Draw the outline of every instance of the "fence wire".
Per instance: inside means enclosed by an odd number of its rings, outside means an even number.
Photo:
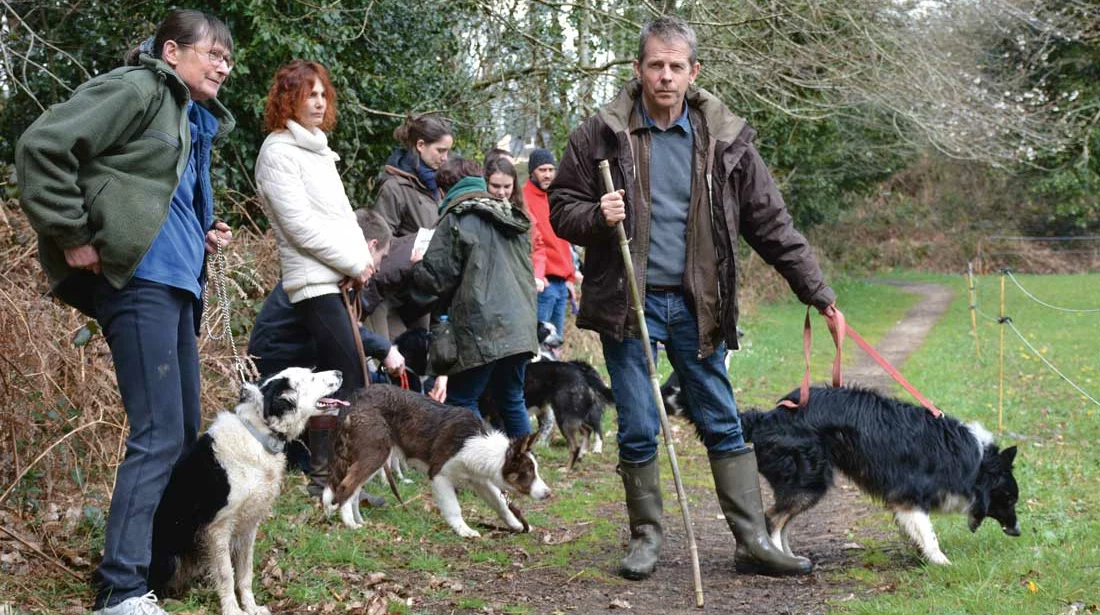
[[[1019,338],[1032,353],[1036,356],[1052,371],[1094,404],[1100,407],[1100,402],[1067,377],[1039,352],[1034,347],[1017,328],[1010,318],[1003,321]]]
[[[1092,309],[1079,309],[1059,307],[1048,303],[1041,300],[1024,288],[1010,270],[1005,270],[1004,273],[1027,297],[1036,303],[1045,307],[1055,310],[1070,313],[1100,313],[1100,308]]]
[[[1031,352],[1037,357],[1054,373],[1095,405],[1100,406],[1100,402],[1065,375],[1033,346],[1016,326],[1010,317],[1003,318],[983,312],[978,306],[978,291],[979,283],[975,275],[974,284],[974,295],[972,308],[976,314],[988,321],[1008,326]],[[1061,308],[1051,305],[1040,300],[1023,288],[1009,271],[1006,270],[1002,272],[1009,277],[1024,294],[1037,303],[1046,307],[1060,311],[1074,313],[1085,313],[1100,312],[1100,309],[1079,309]]]

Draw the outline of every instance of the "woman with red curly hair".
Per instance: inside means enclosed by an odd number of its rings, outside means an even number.
[[[309,330],[317,348],[318,370],[339,369],[343,374],[343,386],[334,396],[343,399],[365,384],[355,344],[355,335],[341,298],[341,283],[346,279],[359,288],[372,276],[375,264],[344,189],[336,164],[340,157],[329,148],[325,131],[336,123],[336,94],[325,67],[315,61],[295,60],[277,69],[266,103],[264,129],[269,132],[261,148],[255,167],[256,184],[277,241],[281,263],[283,286],[301,321]],[[329,445],[323,419],[331,417],[314,417],[308,435],[311,452],[311,480],[318,482]]]

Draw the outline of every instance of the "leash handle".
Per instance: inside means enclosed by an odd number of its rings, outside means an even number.
[[[370,385],[370,379],[368,371],[365,352],[359,330],[359,320],[360,312],[358,299],[353,297],[354,291],[349,284],[341,287],[341,296],[348,315],[352,330],[353,339],[357,352],[363,377],[365,387]]]
[[[905,379],[898,370],[883,357],[861,336],[847,324],[846,317],[834,304],[822,312],[833,339],[836,350],[832,370],[832,387],[842,387],[842,378],[841,369],[843,340],[848,336],[897,382],[916,399],[937,419],[941,416],[942,412]],[[800,388],[799,400],[797,404],[788,400],[779,401],[779,406],[793,409],[804,407],[808,404],[810,375],[810,354],[812,339],[810,310],[808,306],[804,323],[803,334],[804,355],[806,366]]]
[[[836,388],[842,386],[842,375],[841,370],[842,350],[846,321],[842,313],[831,304],[822,314],[826,318],[829,330],[832,335],[837,352],[834,358],[832,370],[832,386]],[[797,403],[787,400],[780,401],[778,405],[783,407],[795,409],[804,407],[808,404],[809,396],[811,369],[812,331],[810,311],[810,307],[807,307],[803,330],[803,350],[805,367],[800,388],[799,399]]]

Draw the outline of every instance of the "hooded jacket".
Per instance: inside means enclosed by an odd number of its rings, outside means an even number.
[[[15,158],[22,207],[38,235],[39,259],[50,280],[52,294],[94,318],[91,290],[96,276],[84,270],[70,269],[63,250],[87,244],[94,246],[101,258],[102,276],[116,289],[127,285],[167,218],[172,197],[190,156],[192,140],[186,109],[191,97],[188,88],[168,63],[142,54],[139,66],[121,67],[82,84],[67,101],[53,105],[24,132],[17,145]],[[234,116],[216,99],[196,103],[208,109],[219,122],[216,141],[235,128]]]
[[[464,178],[451,189],[435,233],[423,259],[412,268],[413,298],[421,304],[431,305],[433,322],[445,313],[453,325],[459,358],[449,373],[456,373],[516,354],[535,354],[538,348],[534,275],[530,257],[529,218],[509,203],[494,198],[485,191],[482,178]],[[480,188],[464,191],[463,183],[469,180],[481,181]]]
[[[685,96],[693,132],[692,188],[687,220],[685,269],[681,287],[698,320],[700,354],[707,357],[723,340],[729,348],[737,348],[737,244],[740,236],[784,277],[801,302],[823,309],[835,301],[835,292],[826,285],[823,274],[804,237],[796,230],[772,176],[752,143],[755,131],[706,90],[691,86]],[[650,134],[639,112],[641,84],[632,79],[609,104],[573,131],[550,192],[551,223],[559,237],[586,248],[582,296],[577,325],[618,339],[641,336],[630,308],[629,290],[615,229],[607,225],[599,208],[599,199],[606,192],[597,162],[608,159],[616,188],[625,189],[626,217],[624,221],[639,290],[644,287],[649,239],[649,186]]]
[[[381,182],[374,208],[389,224],[395,238],[416,233],[419,228],[433,228],[439,218],[439,205],[429,190],[420,180],[413,169],[409,168],[408,155],[400,150],[392,155],[383,169]]]

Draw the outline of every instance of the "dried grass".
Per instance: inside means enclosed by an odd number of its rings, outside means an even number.
[[[0,471],[0,500],[21,509],[37,507],[58,492],[106,495],[112,490],[113,472],[124,452],[126,422],[107,345],[101,334],[95,334],[81,347],[73,343],[75,335],[94,321],[47,296],[48,286],[38,264],[35,234],[11,202],[0,205],[9,212],[0,223],[0,304]],[[269,235],[260,236],[250,231],[240,231],[225,253],[229,272],[227,288],[232,304],[230,318],[241,353],[258,305],[279,274],[274,243]],[[206,418],[235,400],[239,385],[227,341],[212,340],[205,330],[199,344],[202,374],[201,400]],[[209,321],[219,320],[219,312],[207,314]]]

